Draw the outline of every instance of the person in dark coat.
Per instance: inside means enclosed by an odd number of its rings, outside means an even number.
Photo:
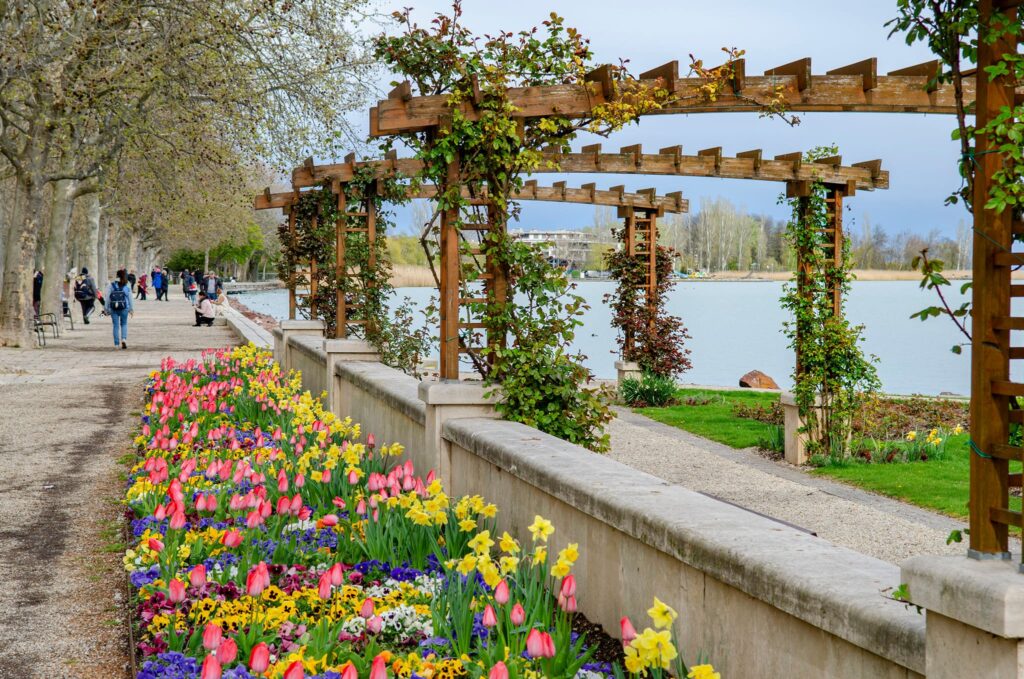
[[[75,299],[80,302],[82,310],[84,324],[90,324],[90,317],[94,311],[95,303],[97,296],[97,291],[95,282],[89,274],[88,269],[84,267],[81,270],[81,274],[77,279],[75,284],[74,293]]]
[[[32,301],[35,315],[38,316],[40,312],[41,295],[44,276],[41,270],[36,270],[33,275],[33,282]]]

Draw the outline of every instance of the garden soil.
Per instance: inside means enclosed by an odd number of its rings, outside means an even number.
[[[93,317],[91,325],[82,325],[76,306],[74,331],[66,331],[58,340],[48,336],[46,348],[20,349],[0,348],[0,679],[117,679],[132,676],[127,627],[127,578],[120,561],[124,548],[122,496],[125,466],[117,461],[128,451],[138,422],[144,380],[166,355],[182,359],[199,355],[202,349],[238,343],[227,326],[193,328],[194,315],[188,302],[176,294],[169,302],[136,302],[136,314],[129,324],[128,350],[114,349],[110,319]]]

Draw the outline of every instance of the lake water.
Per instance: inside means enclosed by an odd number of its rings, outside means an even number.
[[[680,379],[685,382],[708,385],[736,385],[741,375],[755,368],[771,376],[784,388],[790,388],[794,357],[781,330],[786,315],[779,303],[783,284],[779,282],[686,282],[677,284],[669,299],[669,311],[683,319],[692,338],[688,343],[693,368]],[[926,322],[909,318],[912,313],[937,301],[933,292],[921,290],[914,281],[854,282],[846,310],[852,322],[865,325],[865,350],[878,357],[878,370],[885,392],[901,394],[969,393],[970,350],[955,356],[949,348],[963,339],[947,319],[932,319]],[[602,302],[603,295],[613,290],[613,282],[581,282],[576,290],[592,305],[577,335],[576,348],[586,353],[588,366],[599,378],[614,378],[617,347],[609,307]],[[279,319],[287,317],[287,290],[243,294],[240,299],[251,308]],[[436,291],[431,288],[400,288],[397,294],[423,305]],[[949,300],[953,306],[960,305],[959,283],[955,282]]]

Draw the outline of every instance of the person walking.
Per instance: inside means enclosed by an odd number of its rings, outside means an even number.
[[[164,282],[165,274],[158,265],[151,271],[150,278],[150,282],[156,294],[156,301],[160,301],[164,288]]]
[[[106,303],[106,310],[112,319],[114,344],[115,348],[127,349],[128,320],[133,314],[133,306],[131,290],[125,269],[119,269],[116,279],[107,286],[105,295]]]
[[[76,280],[74,292],[75,299],[79,301],[81,306],[84,324],[90,324],[89,318],[93,314],[97,292],[95,282],[89,274],[88,269],[84,267],[81,270],[81,274]]]
[[[136,289],[137,277],[134,269],[131,269],[127,275],[127,279],[129,283],[131,291],[134,295]]]
[[[186,269],[182,273],[182,286],[183,292],[187,299],[195,306],[198,289],[198,284],[192,273]]]
[[[137,294],[136,298],[144,302],[147,298],[147,274],[143,274],[139,276],[137,283]]]
[[[162,297],[164,302],[169,301],[168,293],[170,281],[172,275],[172,271],[164,269],[163,273],[162,282]]]
[[[33,275],[33,282],[32,299],[35,316],[39,316],[40,311],[41,295],[44,276],[41,270],[36,270]]]

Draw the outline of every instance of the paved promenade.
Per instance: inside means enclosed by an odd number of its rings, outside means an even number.
[[[143,380],[168,354],[182,359],[198,355],[202,349],[238,343],[228,326],[193,328],[193,310],[179,292],[169,302],[139,301],[129,327],[128,350],[114,349],[110,319],[95,317],[89,326],[82,325],[76,308],[76,329],[38,349],[0,349],[0,625],[0,679],[55,678],[119,679],[127,676],[127,640],[121,605],[126,594],[119,523],[122,467],[117,461],[127,450],[137,424]]]

